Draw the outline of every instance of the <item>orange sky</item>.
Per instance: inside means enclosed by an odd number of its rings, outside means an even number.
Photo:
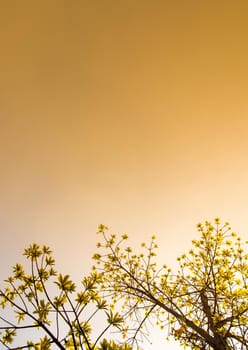
[[[1,55],[0,76],[0,158],[1,162],[0,185],[1,264],[6,271],[17,260],[25,246],[34,241],[52,246],[59,265],[64,272],[77,276],[90,266],[90,258],[95,249],[97,239],[95,232],[99,223],[107,224],[116,232],[128,232],[134,244],[149,238],[152,233],[157,233],[161,257],[172,265],[178,254],[190,248],[191,240],[197,236],[195,223],[218,216],[231,222],[234,229],[247,239],[248,179],[248,106],[247,102],[248,84],[248,1],[217,1],[181,0],[175,1],[117,0],[59,0],[2,2],[0,14]]]

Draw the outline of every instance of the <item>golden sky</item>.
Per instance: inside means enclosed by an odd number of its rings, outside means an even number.
[[[97,225],[101,223],[109,225],[113,231],[129,233],[134,244],[149,238],[152,233],[157,233],[161,257],[171,265],[179,254],[189,248],[191,240],[197,236],[195,223],[218,216],[231,222],[234,229],[247,238],[248,188],[247,184],[248,172],[247,152],[248,148],[248,1],[152,0],[72,0],[12,1],[1,1],[0,22],[1,55],[0,60],[0,158],[1,162],[0,185],[1,265],[6,269],[17,260],[25,246],[34,241],[52,246],[61,269],[65,272],[77,276],[90,266],[90,257],[95,250]]]

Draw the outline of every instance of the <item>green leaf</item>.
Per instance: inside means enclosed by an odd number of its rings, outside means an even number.
[[[14,277],[15,279],[22,280],[24,276],[24,270],[22,266],[22,265],[17,263],[17,264],[14,265],[13,269]]]
[[[70,280],[70,276],[68,275],[63,276],[62,274],[59,274],[58,278],[58,282],[53,282],[58,285],[59,289],[60,289],[66,292],[70,292],[70,293],[75,291],[76,287],[76,285]]]
[[[3,344],[11,344],[13,342],[14,338],[16,335],[16,331],[12,329],[6,329],[2,336],[2,340]]]
[[[106,312],[107,318],[107,322],[113,326],[119,328],[123,322],[124,321],[122,317],[118,312],[114,314],[111,309],[110,312]]]

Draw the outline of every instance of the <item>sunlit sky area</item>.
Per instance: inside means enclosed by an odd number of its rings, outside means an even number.
[[[0,151],[1,169],[0,174],[1,280],[9,274],[11,265],[20,259],[24,247],[33,242],[44,243],[52,247],[59,269],[77,279],[89,271],[98,238],[95,234],[99,223],[107,224],[114,233],[129,233],[132,244],[137,245],[155,233],[159,244],[159,261],[175,266],[176,257],[191,247],[191,240],[197,237],[196,223],[217,217],[230,221],[234,230],[248,239],[248,164],[247,160],[248,146],[248,5],[248,1],[150,0],[62,0],[22,1],[1,1],[0,8],[1,65],[0,80]],[[148,349],[177,349],[175,344],[158,341]]]

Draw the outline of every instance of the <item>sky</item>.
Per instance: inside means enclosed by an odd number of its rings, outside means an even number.
[[[20,1],[14,0],[0,2],[0,34],[1,46],[0,69],[0,182],[1,274],[6,278],[12,264],[21,259],[22,250],[32,242],[51,246],[59,269],[77,278],[89,270],[98,239],[95,233],[100,223],[108,225],[113,233],[129,233],[131,243],[137,246],[155,233],[159,244],[159,260],[173,266],[178,255],[190,249],[192,239],[197,238],[196,224],[217,217],[230,222],[234,230],[247,239],[248,179],[248,106],[247,102],[248,84],[248,1],[148,0],[66,0]],[[160,343],[162,349],[171,349],[171,343]],[[151,349],[158,349],[158,343],[154,345]]]

